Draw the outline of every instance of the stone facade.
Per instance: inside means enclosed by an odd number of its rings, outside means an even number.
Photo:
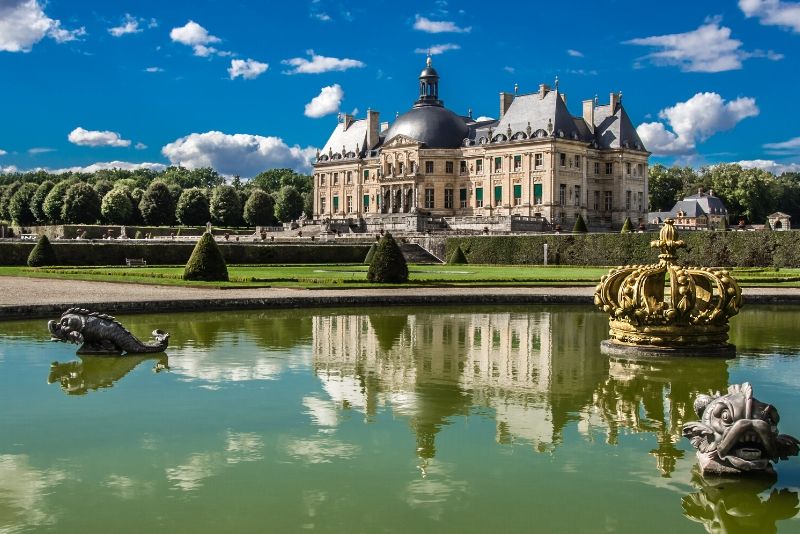
[[[479,121],[447,111],[438,98],[438,75],[429,62],[420,79],[420,98],[410,112],[397,118],[393,125],[379,122],[378,113],[370,110],[364,120],[344,115],[318,157],[314,169],[314,220],[348,224],[354,230],[385,226],[384,220],[403,215],[408,231],[421,230],[435,222],[440,228],[451,228],[455,220],[462,227],[483,227],[500,218],[535,223],[518,225],[522,229],[549,229],[556,224],[570,225],[580,213],[592,226],[619,225],[629,216],[634,223],[646,221],[648,156],[622,105],[621,94],[611,94],[609,103],[600,107],[595,100],[583,101],[583,117],[574,117],[567,111],[565,94],[542,84],[536,93],[521,95],[500,93],[500,119]]]

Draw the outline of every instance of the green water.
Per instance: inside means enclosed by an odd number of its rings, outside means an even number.
[[[132,316],[119,318],[143,339],[155,327],[173,334],[166,358],[77,358],[74,345],[47,342],[46,320],[0,323],[0,533],[40,532],[448,532],[799,532],[800,458],[779,463],[777,483],[705,481],[693,473],[694,452],[680,433],[682,423],[693,419],[693,396],[749,379],[758,397],[781,410],[780,431],[800,436],[800,309],[750,308],[733,320],[732,341],[741,348],[738,359],[630,363],[602,356],[597,349],[606,332],[606,317],[587,307],[557,307],[319,310]]]

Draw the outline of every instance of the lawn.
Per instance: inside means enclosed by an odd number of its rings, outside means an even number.
[[[183,266],[133,267],[58,267],[48,268],[0,267],[0,276],[17,276],[153,284],[228,288],[243,287],[363,288],[376,286],[366,281],[367,266],[356,264],[343,265],[318,264],[309,265],[229,266],[230,282],[186,282],[181,279]],[[410,285],[423,286],[552,286],[594,286],[609,268],[602,267],[492,265],[409,265]],[[743,287],[800,287],[800,269],[743,268],[731,270]]]

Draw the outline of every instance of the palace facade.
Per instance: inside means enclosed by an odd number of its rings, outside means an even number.
[[[500,93],[499,120],[478,120],[449,111],[439,97],[439,76],[429,59],[419,78],[419,96],[413,107],[390,123],[380,121],[378,111],[368,110],[364,120],[343,114],[314,164],[314,219],[332,225],[345,225],[355,232],[382,229],[421,231],[434,228],[464,230],[489,228],[501,230],[549,230],[557,224],[570,225],[580,213],[591,226],[621,225],[628,216],[634,223],[646,223],[648,190],[648,154],[623,106],[621,93],[611,93],[608,105],[599,105],[596,99],[582,101],[583,113],[580,117],[570,115],[565,94],[542,83],[537,92],[526,94]]]

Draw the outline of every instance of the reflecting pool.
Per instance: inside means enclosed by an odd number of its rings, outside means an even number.
[[[738,359],[631,362],[601,355],[598,344],[607,335],[607,317],[589,307],[533,306],[506,308],[446,308],[264,311],[120,317],[121,322],[142,339],[155,327],[171,332],[168,354],[112,358],[75,355],[76,346],[49,342],[45,320],[0,323],[0,533],[30,532],[459,532],[799,532],[800,458],[777,463],[778,482],[704,480],[694,469],[694,451],[681,434],[681,424],[694,419],[693,396],[746,380],[753,383],[757,397],[781,410],[780,431],[800,436],[800,309],[750,307],[732,321],[731,341],[739,347]]]

